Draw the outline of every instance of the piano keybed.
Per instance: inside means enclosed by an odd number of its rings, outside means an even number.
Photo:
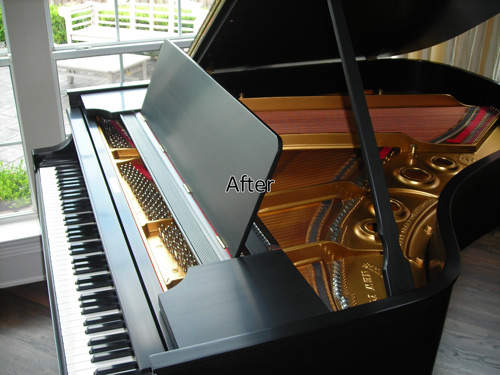
[[[51,167],[40,168],[40,176],[44,196],[46,230],[54,291],[64,351],[66,367],[69,374],[94,374],[98,375],[111,374],[136,374],[137,366],[118,298],[114,288],[112,276],[108,268],[106,258],[78,162],[73,162]]]

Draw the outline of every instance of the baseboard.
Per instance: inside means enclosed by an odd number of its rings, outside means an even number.
[[[14,286],[40,281],[45,279],[45,271],[40,236],[31,237],[7,242],[2,242],[0,248],[0,288],[4,288]]]

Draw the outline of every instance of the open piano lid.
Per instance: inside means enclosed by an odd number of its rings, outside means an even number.
[[[240,183],[242,177],[247,181],[266,181],[271,177],[281,149],[281,139],[217,83],[183,52],[170,42],[166,41],[163,45],[148,88],[141,112],[145,119],[199,206],[233,258],[241,251],[264,193],[248,182]]]
[[[203,29],[193,44],[190,54],[204,69],[215,70],[248,67],[338,59],[339,55],[327,2],[327,0],[313,0],[309,1],[297,0],[223,0],[217,2],[208,17]],[[419,50],[445,41],[460,34],[485,21],[500,12],[500,0],[434,0],[400,1],[346,0],[342,2],[356,57],[368,57],[397,55]]]

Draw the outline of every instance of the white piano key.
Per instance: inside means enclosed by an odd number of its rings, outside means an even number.
[[[68,374],[72,374],[74,373],[78,375],[79,371],[91,370],[92,372],[99,368],[131,361],[134,361],[133,357],[129,356],[128,357],[124,357],[116,359],[105,361],[93,363],[89,361],[89,362],[84,361],[72,363],[68,367]]]
[[[92,239],[73,242],[69,242],[64,223],[64,215],[62,210],[55,167],[40,168],[40,176],[44,199],[44,206],[50,262],[54,287],[54,292],[57,303],[56,309],[59,320],[68,375],[74,375],[93,374],[96,369],[112,365],[128,362],[135,359],[131,356],[93,363],[91,361],[92,357],[88,343],[91,338],[99,338],[118,333],[127,333],[126,329],[122,328],[111,329],[89,334],[85,332],[87,327],[83,324],[87,318],[98,317],[122,312],[115,307],[109,310],[83,315],[79,297],[83,294],[101,291],[114,291],[114,286],[96,286],[86,290],[77,291],[77,280],[81,277],[104,275],[110,276],[110,271],[104,270],[78,275],[74,275],[72,264],[73,257],[70,253],[70,246],[82,244],[89,246],[95,245],[97,250],[84,255],[103,254],[101,243],[97,239]]]

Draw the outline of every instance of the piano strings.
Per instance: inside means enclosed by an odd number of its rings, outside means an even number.
[[[309,135],[317,133],[352,133],[352,113],[336,98],[316,98],[318,103],[312,103],[313,98],[260,98],[242,100],[262,120],[280,135],[298,135],[303,137],[288,149],[285,141],[283,153],[273,176],[276,182],[271,193],[265,197],[258,214],[260,218],[294,262],[299,270],[327,305],[335,310],[370,302],[386,297],[381,270],[383,261],[382,246],[378,238],[374,210],[361,160],[354,145],[327,146],[307,145]],[[400,230],[400,244],[411,265],[416,285],[421,286],[427,283],[425,263],[428,259],[426,248],[434,229],[434,216],[440,189],[450,177],[459,171],[456,155],[449,155],[449,149],[436,147],[422,159],[413,144],[408,151],[385,144],[380,153],[389,186],[393,213]],[[466,106],[447,98],[446,106],[409,106],[398,97],[398,107],[391,107],[387,101],[379,107],[369,109],[376,133],[391,132],[392,144],[399,145],[405,143],[398,140],[398,132],[424,143],[458,143],[479,145],[485,134],[491,130],[498,116],[498,111],[493,108]],[[315,196],[310,193],[315,186],[333,186],[341,181],[362,188],[360,193],[344,188],[344,195],[323,192]],[[348,255],[331,246],[332,242],[354,250],[354,254]],[[309,249],[298,257],[291,256],[300,249]],[[323,281],[328,274],[330,288],[325,288]],[[337,108],[324,108],[336,101]]]

